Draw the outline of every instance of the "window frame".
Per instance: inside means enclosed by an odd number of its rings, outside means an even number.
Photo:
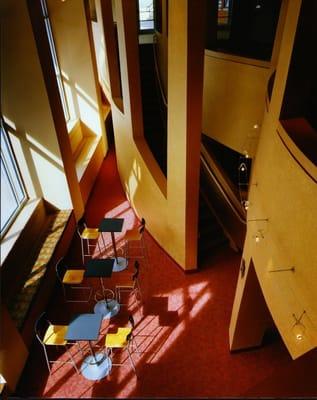
[[[52,29],[48,11],[46,0],[40,0],[42,14],[44,21],[45,29],[49,45],[51,57],[54,68],[58,89],[60,96],[61,101],[65,119],[66,123],[70,121],[70,114],[66,95],[64,86],[60,67],[59,62],[57,55],[55,43]]]
[[[156,4],[155,5],[155,0],[149,0],[153,2],[152,3],[153,10],[152,11],[153,15],[153,19],[149,19],[143,20],[140,18],[141,9],[140,11],[140,4],[139,0],[137,0],[137,4],[138,20],[138,30],[139,34],[144,34],[151,33],[155,32],[156,28],[156,12],[155,8]],[[153,21],[153,28],[149,28],[141,29],[141,21]]]
[[[14,152],[2,115],[0,125],[1,134],[1,169],[3,167],[8,180],[10,186],[11,192],[16,200],[17,206],[5,223],[0,232],[0,240],[4,237],[22,209],[28,201],[28,196],[16,158]],[[15,173],[15,178],[23,195],[23,199],[19,200],[18,190],[11,173]],[[2,146],[5,146],[8,153],[8,155],[5,154]],[[12,168],[8,165],[11,164]]]

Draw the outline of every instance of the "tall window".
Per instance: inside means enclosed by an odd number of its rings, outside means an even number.
[[[23,206],[27,199],[26,194],[15,159],[9,140],[8,134],[5,130],[2,118],[1,120],[1,237],[3,236],[14,219]]]
[[[154,0],[140,0],[138,1],[139,11],[139,30],[141,31],[145,31],[154,30]]]
[[[49,18],[46,0],[41,0],[41,4],[42,12],[45,24],[50,50],[56,76],[59,92],[64,113],[66,122],[69,121],[70,117],[66,98],[61,73],[57,56],[53,35],[51,26]]]

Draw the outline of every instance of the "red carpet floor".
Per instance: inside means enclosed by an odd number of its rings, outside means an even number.
[[[90,381],[77,374],[71,365],[54,364],[51,377],[47,371],[41,346],[35,341],[15,395],[29,397],[86,398],[94,397],[109,398],[141,397],[145,398],[166,397],[294,397],[317,397],[317,352],[313,351],[293,362],[277,333],[268,336],[261,348],[233,354],[229,352],[228,340],[228,330],[238,272],[240,257],[228,248],[221,249],[211,257],[207,264],[196,273],[186,274],[165,254],[147,232],[145,236],[150,263],[141,262],[141,285],[144,304],[139,307],[132,297],[128,307],[123,307],[119,315],[111,319],[111,323],[104,321],[98,345],[102,345],[107,331],[126,324],[129,313],[132,313],[136,322],[135,335],[140,352],[131,354],[138,369],[139,380],[135,375],[125,355],[120,359],[126,363],[120,367],[114,366],[110,375],[98,382]],[[137,220],[125,197],[119,181],[114,154],[110,152],[103,164],[87,206],[86,217],[90,226],[96,226],[104,216],[125,217],[124,230],[136,224]],[[93,311],[94,302],[84,304],[64,303],[60,288],[57,286],[47,311],[52,323],[67,323],[73,313]],[[71,264],[80,263],[80,241],[75,236],[67,257]],[[129,274],[132,270],[132,259],[127,272],[117,273],[105,283],[112,288],[122,274]],[[83,358],[74,345],[71,349],[79,368]],[[111,248],[109,235],[105,233],[106,247],[102,252],[107,253]],[[90,281],[97,288],[99,283]],[[60,354],[62,360],[66,354]]]

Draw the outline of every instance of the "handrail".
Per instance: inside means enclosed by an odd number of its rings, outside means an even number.
[[[279,138],[281,142],[289,154],[297,164],[311,180],[315,183],[317,183],[317,180],[315,176],[313,176],[311,172],[302,164],[298,158],[290,148],[288,144],[287,144],[285,140],[282,136],[282,135],[278,128],[276,131]],[[295,144],[293,145],[297,147],[297,145],[296,144],[290,137],[290,140]]]
[[[266,112],[268,112],[272,94],[273,90],[275,77],[276,71],[276,69],[274,69],[268,80],[266,88],[265,99],[265,108]]]
[[[231,200],[227,194],[213,170],[211,169],[204,156],[202,152],[201,151],[200,158],[202,163],[206,169],[210,177],[212,178],[218,189],[235,215],[242,224],[246,225],[246,219],[242,218]]]
[[[268,80],[267,85],[267,95],[270,103],[273,90],[276,73],[276,70],[274,69]]]
[[[241,208],[242,212],[240,214],[244,215],[244,208],[242,209],[240,198],[238,201],[238,195],[240,195],[240,188],[238,192],[236,187],[231,180],[227,178],[227,174],[224,170],[222,166],[217,162],[212,150],[207,148],[203,139],[201,145],[201,152],[211,169],[216,173],[219,178],[218,180],[226,192],[230,194],[230,197],[234,200],[232,200],[235,204],[236,209]]]
[[[160,73],[158,67],[158,65],[155,45],[156,43],[156,36],[154,36],[153,46],[154,60],[155,70],[160,91],[161,95],[161,97],[166,108],[168,107],[167,99],[166,98],[162,85]]]
[[[252,66],[260,68],[268,69],[272,67],[269,61],[265,61],[247,57],[237,55],[230,53],[228,53],[212,50],[205,48],[205,57],[219,59],[234,63],[243,64]]]
[[[225,173],[215,160],[209,153],[207,149],[203,143],[201,143],[201,154],[204,158],[208,165],[211,170],[216,177],[219,183],[223,189],[227,194],[229,198],[231,203],[239,214],[241,218],[245,219],[245,210],[237,196],[238,194],[234,185],[229,181],[225,177]],[[240,193],[240,188],[239,191]]]

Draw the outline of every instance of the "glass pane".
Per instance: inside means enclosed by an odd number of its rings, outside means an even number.
[[[7,174],[5,168],[5,167],[3,162],[1,158],[1,233],[5,227],[16,210],[18,206],[18,203],[15,196],[13,191]]]
[[[142,21],[141,19],[140,24],[140,29],[143,30],[147,30],[154,29],[154,22],[153,20],[151,21],[146,20]]]
[[[153,30],[154,28],[154,7],[153,0],[139,0],[139,18],[140,30]]]
[[[25,197],[24,188],[23,190],[22,184],[19,178],[19,173],[16,167],[14,158],[11,152],[10,145],[6,133],[1,126],[1,168],[4,164],[2,158],[5,160],[6,171],[8,175],[8,179],[11,179],[11,184],[14,189],[14,192],[19,202],[22,202]],[[2,184],[1,187],[2,190]],[[2,178],[2,173],[1,176]]]
[[[23,204],[26,199],[26,195],[19,173],[6,131],[4,129],[3,122],[1,119],[1,237],[5,230],[23,205]]]
[[[70,117],[66,98],[62,81],[60,68],[57,56],[53,34],[48,14],[46,0],[41,0],[43,16],[48,40],[50,49],[51,56],[57,80],[58,88],[63,109],[66,122],[69,121]]]

